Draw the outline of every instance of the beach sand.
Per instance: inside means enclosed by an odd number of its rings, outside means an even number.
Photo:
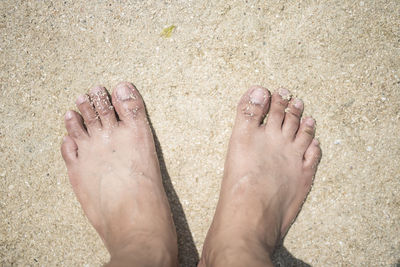
[[[1,60],[0,137],[0,265],[97,266],[107,261],[108,255],[101,241],[84,216],[69,184],[65,167],[59,151],[61,140],[66,133],[62,118],[68,109],[74,109],[75,98],[99,83],[110,89],[120,81],[132,81],[142,94],[163,155],[162,169],[178,230],[182,266],[195,266],[217,202],[225,155],[238,100],[250,85],[259,84],[273,90],[282,86],[305,101],[305,115],[311,115],[317,120],[317,135],[322,145],[323,157],[311,192],[274,262],[282,266],[394,266],[400,262],[400,2],[395,0],[381,1],[266,1],[139,1],[129,4],[124,1],[0,1]]]

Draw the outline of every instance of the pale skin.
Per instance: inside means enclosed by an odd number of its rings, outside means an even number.
[[[61,151],[66,164],[71,185],[89,221],[97,231],[111,255],[107,266],[178,266],[178,253],[176,232],[167,198],[163,186],[153,138],[148,122],[142,97],[132,84],[124,82],[118,84],[109,98],[105,88],[97,86],[86,95],[79,96],[76,103],[80,113],[73,111],[66,112],[65,121],[68,134],[63,140]],[[281,89],[271,95],[267,89],[255,85],[243,95],[238,105],[236,119],[229,145],[218,205],[204,244],[199,266],[272,266],[271,256],[277,244],[282,240],[299,211],[310,189],[322,154],[318,141],[314,139],[315,121],[309,117],[301,119],[304,103],[299,99],[289,99],[290,93],[285,89]]]

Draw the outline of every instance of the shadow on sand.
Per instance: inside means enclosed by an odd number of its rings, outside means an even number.
[[[279,246],[275,251],[272,259],[274,266],[279,267],[310,267],[312,266],[308,264],[299,259],[296,258],[292,255],[290,253],[284,246]]]
[[[173,186],[165,164],[161,147],[158,139],[151,122],[149,118],[149,124],[152,131],[155,143],[156,149],[161,171],[163,183],[169,202],[171,209],[176,229],[178,241],[179,258],[179,262],[180,266],[185,267],[192,267],[197,266],[199,259],[199,255],[197,250],[191,233],[186,218],[184,211],[179,199]]]

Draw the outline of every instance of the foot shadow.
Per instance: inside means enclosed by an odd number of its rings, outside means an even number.
[[[276,248],[272,258],[273,264],[274,266],[279,267],[307,267],[312,267],[312,266],[306,263],[301,260],[296,258],[292,255],[290,253],[284,246],[279,246],[281,247]]]
[[[178,242],[178,249],[179,253],[178,257],[180,266],[191,267],[197,266],[199,259],[199,255],[186,219],[185,213],[173,186],[165,164],[162,151],[161,146],[151,122],[147,115],[150,127],[154,138],[156,149],[161,171],[163,184],[168,198],[172,214],[176,229]]]

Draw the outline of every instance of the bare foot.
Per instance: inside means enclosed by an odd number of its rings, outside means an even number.
[[[96,87],[87,95],[80,96],[76,103],[81,114],[69,110],[64,118],[68,134],[64,139],[61,149],[63,157],[66,163],[71,185],[86,215],[104,242],[111,256],[110,265],[149,266],[177,266],[177,243],[175,229],[166,195],[162,184],[161,175],[153,138],[146,115],[143,101],[139,93],[131,83],[120,83],[113,92],[111,105],[106,89],[102,87]]]
[[[270,257],[277,243],[283,238],[291,224],[297,215],[310,189],[321,156],[321,152],[318,141],[313,139],[314,135],[315,121],[311,118],[305,118],[300,122],[303,106],[302,100],[294,99],[289,102],[290,95],[287,90],[281,89],[271,97],[267,89],[260,87],[252,87],[242,98],[238,106],[236,121],[230,142],[226,161],[220,196],[215,215],[203,248],[203,253],[200,265],[213,266],[260,266],[271,265]],[[262,122],[268,112],[266,123]]]

